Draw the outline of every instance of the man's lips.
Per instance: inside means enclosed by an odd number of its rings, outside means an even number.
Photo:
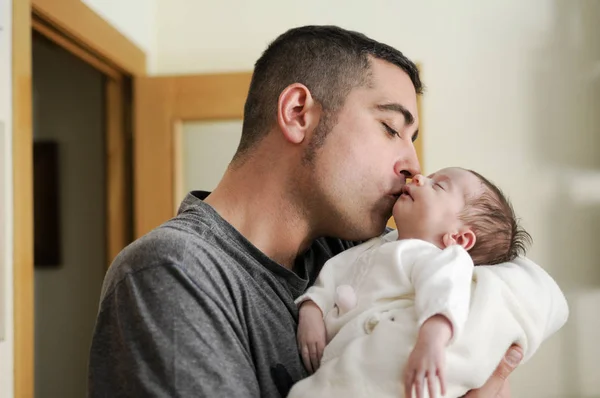
[[[408,197],[414,201],[414,199],[411,194],[410,190],[410,186],[408,185],[404,185],[401,191],[401,192],[400,196],[404,197]]]

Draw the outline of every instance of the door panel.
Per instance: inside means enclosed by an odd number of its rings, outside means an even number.
[[[196,134],[191,131],[206,131],[209,121],[217,128],[211,134],[213,139],[219,136],[224,122],[239,121],[243,118],[243,108],[251,77],[251,72],[225,74],[160,77],[140,77],[135,80],[134,119],[134,234],[137,238],[174,216],[182,191],[186,189],[183,162],[190,158],[180,149],[186,139],[191,139]],[[200,145],[206,145],[207,139],[204,139]]]
[[[176,169],[176,182],[175,189],[176,201],[175,206],[177,207],[186,194],[193,190],[213,191],[222,177],[239,144],[242,128],[242,119],[232,120],[182,122],[179,132],[180,137],[176,142],[176,161],[179,165]]]

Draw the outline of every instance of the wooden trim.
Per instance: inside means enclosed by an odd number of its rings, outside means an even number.
[[[424,149],[423,145],[424,129],[425,131],[424,125],[425,125],[423,117],[423,106],[422,95],[417,95],[417,109],[419,120],[419,136],[414,145],[422,170],[420,171],[424,174],[426,173],[424,165]],[[419,69],[422,79],[422,65],[417,62],[417,68]]]
[[[32,0],[33,13],[40,17],[58,31],[75,42],[80,44],[93,54],[114,64],[125,73],[132,75],[146,75],[146,56],[144,52],[80,0]]]
[[[107,152],[108,202],[107,249],[109,257],[113,256],[131,235],[128,221],[131,210],[124,201],[129,200],[125,173],[126,131],[123,123],[125,103],[123,99],[124,82],[123,74],[136,75],[146,75],[146,58],[143,52],[108,23],[79,0],[12,0],[12,41],[13,129],[13,205],[14,223],[13,227],[14,249],[13,259],[14,291],[13,299],[14,311],[14,397],[34,398],[34,278],[33,255],[33,187],[32,86],[32,51],[31,34],[32,28],[80,58],[109,77],[107,81]]]
[[[39,33],[61,47],[90,65],[102,73],[114,80],[121,80],[122,73],[112,66],[103,60],[80,47],[78,45],[61,34],[35,17],[32,17],[32,26],[33,30]]]
[[[128,181],[126,172],[128,159],[127,151],[125,117],[124,80],[107,79],[105,85],[106,148],[106,199],[107,219],[106,228],[107,260],[109,265],[116,256],[129,242],[129,221],[130,217],[128,204],[129,198],[127,185]]]
[[[13,140],[13,227],[14,249],[13,256],[14,298],[14,397],[33,398],[34,394],[34,301],[33,246],[33,159],[32,128],[31,12],[30,0],[16,0],[11,3],[13,7],[12,32],[13,116],[12,136]]]
[[[168,79],[140,77],[134,81],[134,227],[134,238],[139,237],[164,221],[167,214],[171,214],[174,206],[171,194],[163,191],[173,188],[173,154],[172,141],[170,136],[173,120],[173,108],[175,93],[175,87]]]
[[[423,138],[424,127],[423,118],[422,99],[422,95],[417,96],[417,104],[419,119],[419,135],[418,139],[414,143],[415,150],[421,166],[421,171],[424,175],[426,172],[424,166]],[[388,221],[387,226],[391,228],[396,229],[397,227],[394,220],[392,216]],[[422,74],[422,68],[420,64],[417,64],[417,67]]]
[[[179,194],[183,189],[186,176],[185,173],[184,157],[182,152],[183,136],[183,120],[176,120],[173,126],[173,163],[174,167],[173,174],[173,180],[174,204],[173,212],[176,213],[178,205],[183,199]]]
[[[176,176],[176,126],[184,121],[218,119],[242,119],[244,105],[252,74],[251,72],[207,75],[178,76],[149,78],[144,76],[134,81],[134,173],[135,177],[134,192],[134,238],[140,237],[173,216],[176,208],[175,189],[178,183]]]
[[[251,73],[245,72],[241,73],[213,74],[187,76],[181,76],[169,78],[169,83],[175,85],[176,95],[174,99],[173,110],[175,119],[189,120],[226,119],[233,118],[242,119],[244,105],[250,83]]]

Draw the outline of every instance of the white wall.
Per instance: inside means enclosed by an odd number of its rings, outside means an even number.
[[[268,43],[288,28],[306,24],[335,24],[360,31],[396,47],[423,65],[423,77],[428,88],[423,103],[424,169],[429,172],[450,165],[466,166],[477,170],[498,183],[509,195],[535,241],[530,257],[541,264],[556,278],[567,293],[572,312],[568,325],[548,341],[532,361],[522,366],[511,378],[515,397],[534,398],[599,396],[600,380],[595,378],[600,372],[600,347],[595,336],[600,335],[600,263],[600,249],[595,240],[600,233],[600,203],[577,200],[567,190],[580,169],[600,172],[600,116],[596,114],[600,101],[600,80],[592,81],[587,77],[600,59],[600,1],[512,0],[489,2],[458,0],[450,2],[420,1],[307,0],[293,3],[274,0],[201,2],[193,0],[158,0],[156,40],[153,70],[158,74],[177,74],[250,70]]]
[[[198,190],[213,191],[224,174],[240,142],[242,125],[242,120],[224,120],[222,121],[201,121],[184,123],[181,132],[180,149],[181,157],[180,176],[182,182],[176,195],[176,205],[178,208],[180,203],[191,190]]]
[[[157,0],[80,0],[111,24],[125,36],[144,51],[147,55],[147,64],[149,72],[152,70],[154,49],[155,45],[155,23]]]
[[[12,113],[11,36],[11,21],[12,15],[11,0],[0,0],[0,121],[4,122],[4,133],[0,132],[0,397],[12,397],[13,393],[13,316],[12,235],[13,222],[12,217],[12,129],[11,125]]]

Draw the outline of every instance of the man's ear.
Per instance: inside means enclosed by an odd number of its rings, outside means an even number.
[[[315,129],[318,124],[321,111],[321,107],[313,98],[309,90],[305,85],[298,83],[294,83],[283,90],[278,100],[277,119],[279,127],[285,139],[291,143],[298,144],[304,141],[309,134]]]
[[[473,247],[476,241],[476,237],[473,231],[468,228],[466,228],[459,231],[456,231],[452,233],[448,233],[443,236],[442,241],[445,247],[456,244],[463,246],[464,249],[468,251]]]

